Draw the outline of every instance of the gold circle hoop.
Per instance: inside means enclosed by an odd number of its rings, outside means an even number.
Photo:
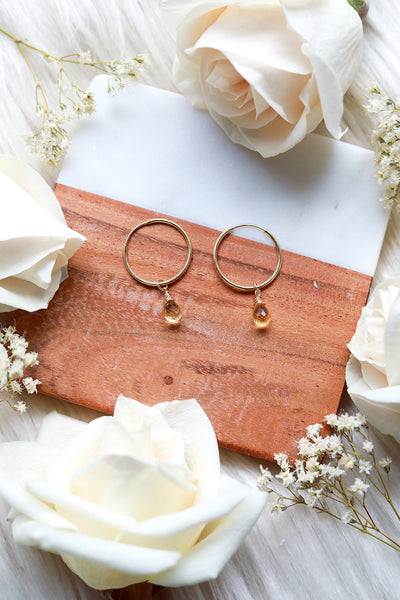
[[[132,277],[143,285],[161,288],[160,286],[170,285],[182,277],[189,267],[192,257],[192,245],[187,234],[183,228],[171,220],[158,218],[154,219],[151,219],[141,223],[132,229],[128,235],[125,242],[123,255],[126,268]],[[141,228],[153,224],[164,224],[174,227],[183,237],[188,247],[188,255],[184,266],[179,273],[170,279],[164,280],[149,281],[142,278],[135,273],[131,268],[128,261],[127,254],[128,243],[133,235]]]
[[[261,290],[270,284],[278,275],[281,267],[282,261],[281,249],[275,237],[266,229],[257,225],[245,224],[237,225],[230,228],[223,232],[218,238],[215,244],[213,253],[214,265],[219,275],[225,283],[234,288],[244,291],[248,291]],[[218,263],[218,250],[222,241],[226,237],[235,229],[240,228],[241,227],[251,227],[256,228],[264,232],[273,242],[277,251],[278,257],[278,262],[274,272],[267,280],[259,284],[254,284],[251,286],[244,286],[231,281],[222,272]]]

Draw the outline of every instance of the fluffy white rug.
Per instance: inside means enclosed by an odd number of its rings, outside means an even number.
[[[261,600],[381,598],[397,598],[400,566],[396,553],[361,534],[318,515],[298,509],[274,517],[266,510],[244,544],[216,581],[187,589],[163,590],[157,598],[180,600]],[[164,28],[156,0],[29,0],[2,0],[0,7],[0,26],[42,48],[60,55],[89,50],[100,59],[123,57],[147,51],[151,58],[151,64],[141,77],[143,82],[173,90],[170,72],[173,54],[173,45]],[[0,520],[2,539],[0,546],[0,567],[1,597],[18,599],[39,598],[46,600],[81,599],[94,600],[105,596],[89,589],[70,573],[59,558],[15,545],[5,518],[7,509],[2,502]],[[346,139],[367,146],[369,126],[361,107],[365,99],[365,88],[371,80],[378,80],[388,93],[395,94],[400,78],[398,55],[398,33],[400,25],[400,10],[393,1],[373,0],[368,23],[365,27],[365,59],[359,75],[346,98],[345,119],[350,128]],[[57,180],[57,170],[41,165],[27,150],[21,137],[36,126],[34,83],[25,63],[14,43],[0,33],[0,151],[17,155],[39,170],[51,185]],[[27,415],[21,416],[2,407],[0,422],[0,437],[2,441],[34,438],[43,414],[54,408],[62,412],[87,419],[95,416],[90,411],[38,396]],[[229,451],[221,451],[223,466],[232,475],[254,486],[258,473],[258,461]],[[378,279],[399,270],[399,218],[393,218],[379,268]],[[51,86],[55,69],[32,53],[32,62],[43,84]],[[74,73],[83,87],[89,83],[93,73],[78,67]],[[398,448],[381,435],[378,444],[389,454]],[[399,497],[399,483],[394,476],[394,493]],[[0,197],[0,218],[6,200]]]

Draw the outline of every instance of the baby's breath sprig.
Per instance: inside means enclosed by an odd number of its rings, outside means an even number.
[[[371,141],[375,156],[376,173],[377,181],[384,186],[384,193],[381,199],[385,207],[389,209],[394,206],[400,211],[400,107],[399,103],[384,95],[378,86],[373,86],[370,91],[370,98],[368,103],[365,108],[373,117],[375,121],[375,128],[372,133]]]
[[[38,155],[45,162],[56,167],[60,162],[70,142],[70,137],[66,125],[72,120],[86,114],[91,114],[95,109],[95,100],[92,92],[83,90],[71,77],[67,67],[72,64],[90,67],[101,73],[106,74],[108,78],[108,93],[113,94],[127,85],[128,81],[135,77],[147,60],[146,54],[141,54],[135,57],[106,61],[97,61],[93,59],[89,51],[75,53],[60,57],[39,48],[17,37],[0,27],[0,32],[9,37],[16,44],[24,59],[35,81],[35,91],[36,111],[40,119],[40,126],[36,132],[32,132],[25,136],[25,140],[30,150]],[[55,81],[58,100],[58,108],[54,110],[50,106],[48,96],[29,59],[28,54],[32,51],[38,53],[49,63],[54,63],[57,67]]]
[[[28,343],[23,337],[17,334],[14,327],[11,326],[0,330],[0,403],[7,402],[12,408],[23,414],[27,409],[26,403],[20,400],[14,401],[15,397],[24,390],[30,394],[37,393],[37,385],[41,383],[38,379],[34,379],[31,377],[24,377],[24,372],[28,368],[38,364],[37,353],[27,351]]]
[[[262,490],[277,496],[271,506],[273,512],[281,512],[295,505],[305,505],[321,513],[325,513],[375,538],[400,552],[400,540],[395,540],[393,534],[388,534],[381,530],[377,518],[373,516],[367,501],[367,491],[371,488],[381,495],[388,505],[395,521],[400,522],[400,515],[391,498],[389,476],[392,460],[388,457],[378,460],[370,437],[368,425],[361,413],[353,416],[345,413],[341,415],[331,414],[324,418],[334,432],[325,438],[320,435],[321,423],[307,427],[307,434],[298,442],[298,457],[292,465],[285,453],[275,454],[274,458],[280,468],[280,472],[274,476],[268,468],[261,467],[261,474],[256,485]]]

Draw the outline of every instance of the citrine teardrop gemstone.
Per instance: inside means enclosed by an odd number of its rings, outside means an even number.
[[[256,300],[254,304],[253,315],[253,321],[257,328],[264,328],[268,327],[271,319],[270,314],[266,306],[262,301]]]
[[[182,317],[182,312],[178,304],[171,298],[164,301],[164,317],[167,322],[171,324],[175,324],[179,323]]]

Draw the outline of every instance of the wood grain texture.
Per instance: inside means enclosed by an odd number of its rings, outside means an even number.
[[[169,289],[184,312],[182,323],[174,328],[166,325],[162,315],[162,297],[158,289],[141,286],[128,275],[122,259],[122,249],[129,230],[144,220],[163,215],[60,185],[55,189],[69,225],[86,236],[87,241],[69,263],[69,277],[62,285],[47,310],[31,314],[20,311],[16,316],[18,329],[26,332],[31,345],[41,356],[36,375],[42,382],[41,390],[53,396],[111,413],[119,392],[149,404],[195,397],[210,417],[221,446],[269,459],[279,450],[295,455],[295,443],[303,434],[306,426],[337,410],[343,388],[345,366],[348,356],[346,345],[352,335],[370,286],[370,277],[283,250],[283,265],[279,277],[262,293],[272,315],[272,324],[267,331],[256,330],[252,323],[253,294],[237,292],[224,284],[213,269],[212,251],[219,232],[188,222],[176,220],[189,233],[194,249],[191,267],[182,279]],[[186,247],[182,237],[170,226],[154,226],[139,229],[129,248],[129,259],[142,277],[163,278],[179,271],[185,259]],[[220,251],[220,267],[237,281],[249,276],[250,283],[266,279],[276,264],[274,247],[231,235]]]
[[[166,589],[157,595],[157,600],[284,600],[319,598],[326,600],[398,598],[400,563],[395,552],[343,524],[301,509],[286,512],[278,516],[266,509],[238,551],[216,580],[196,586]],[[141,0],[94,3],[90,0],[73,0],[69,2],[37,0],[34,11],[13,0],[3,0],[0,10],[3,26],[19,35],[61,55],[80,49],[90,48],[96,57],[133,56],[147,48],[151,57],[151,65],[142,75],[150,84],[172,90],[171,65],[175,50],[159,15],[159,0]],[[400,26],[400,3],[383,0],[373,0],[368,17],[364,24],[364,59],[356,78],[345,97],[345,123],[349,128],[343,139],[368,147],[371,125],[362,108],[366,101],[366,88],[375,80],[392,97],[398,97],[400,74],[398,34]],[[109,595],[90,589],[69,570],[59,557],[21,546],[12,539],[10,523],[6,518],[10,506],[0,502],[1,521],[0,570],[2,595],[6,598],[56,600],[109,600]],[[19,157],[38,169],[52,187],[57,179],[58,170],[34,159],[23,144],[22,135],[33,128],[36,104],[32,101],[32,80],[26,73],[26,65],[17,47],[4,36],[0,40],[0,49],[4,59],[0,68],[4,81],[12,81],[12,85],[3,85],[0,109],[2,151]],[[54,409],[80,419],[89,420],[98,415],[86,408],[39,395],[23,398],[30,401],[29,412],[22,416],[3,407],[0,423],[1,441],[35,439],[44,415]],[[400,272],[400,215],[393,212],[374,282],[378,283]],[[252,487],[259,473],[257,459],[221,450],[222,470]],[[399,445],[389,436],[373,435],[377,456],[393,456],[392,498],[400,504]],[[41,82],[54,81],[54,72],[44,60],[35,62],[36,73]],[[390,522],[379,497],[371,495],[369,505],[371,511]],[[92,76],[91,71],[77,67],[84,89]]]

